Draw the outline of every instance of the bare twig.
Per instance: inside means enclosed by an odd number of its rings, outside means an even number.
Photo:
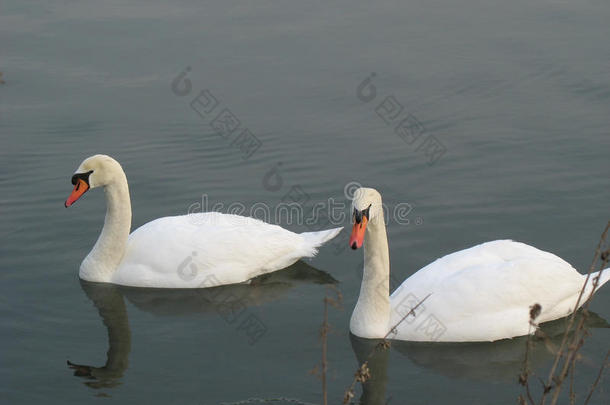
[[[430,292],[428,295],[427,295],[412,308],[411,308],[409,312],[402,317],[386,334],[383,339],[387,339],[390,334],[393,333],[397,333],[397,332],[396,328],[410,315],[415,315],[415,311],[422,303],[428,299],[431,294]]]
[[[328,322],[328,308],[329,304],[337,308],[341,307],[342,298],[342,294],[336,287],[331,285],[327,287],[336,294],[336,298],[330,298],[327,293],[324,298],[324,317],[320,332],[320,337],[322,341],[322,374],[321,372],[322,385],[323,405],[328,405],[327,392],[327,368],[328,370],[327,354],[328,348],[327,337],[330,330],[330,326]]]
[[[322,342],[322,381],[323,401],[323,405],[328,405],[327,394],[327,383],[326,379],[327,367],[327,337],[329,328],[328,319],[328,300],[326,296],[324,299],[324,317],[322,326],[321,330]]]
[[[584,402],[583,405],[587,405],[589,402],[595,389],[597,386],[603,374],[604,370],[608,365],[608,358],[610,354],[610,349],[606,354],[599,371],[595,381],[594,381]]]
[[[574,356],[572,360],[572,363],[570,367],[570,373],[569,371],[570,380],[569,393],[570,401],[570,405],[574,405],[575,403],[576,395],[574,389],[574,379],[576,363],[576,356]]]
[[[561,386],[571,368],[570,367],[575,361],[577,352],[584,342],[584,335],[581,334],[584,328],[584,317],[580,319],[575,328],[573,328],[578,310],[592,272],[595,268],[598,261],[602,254],[601,249],[605,243],[608,232],[610,228],[610,220],[606,226],[601,236],[596,249],[593,260],[579,294],[572,314],[569,318],[565,332],[544,386],[544,390],[539,404],[544,405],[546,399],[546,395],[554,388],[553,396],[551,401],[551,405],[556,404],[560,393]],[[583,307],[586,313],[591,298],[596,290],[607,259],[607,255],[603,259],[602,268],[599,275],[593,280],[593,287]],[[564,356],[564,350],[566,358],[559,374],[556,374],[560,359]],[[571,344],[567,344],[572,330],[575,332]]]
[[[390,343],[387,339],[391,333],[396,333],[396,328],[410,315],[415,315],[414,311],[428,299],[431,294],[431,292],[421,300],[393,326],[389,330],[378,345],[368,354],[365,361],[360,366],[356,372],[353,380],[351,384],[344,394],[343,405],[348,404],[350,400],[354,397],[354,389],[357,382],[366,382],[371,376],[368,367],[368,363],[377,348],[382,348],[387,349],[390,347]]]
[[[574,336],[570,345],[566,346],[567,354],[566,359],[559,375],[555,375],[555,368],[553,372],[550,376],[556,385],[552,396],[551,405],[555,405],[559,398],[561,387],[578,352],[584,343],[584,324],[588,307],[591,299],[595,291],[600,280],[601,272],[603,272],[603,262],[602,267],[598,276],[594,278],[592,288],[583,308],[585,316],[581,317],[574,331]],[[574,322],[580,302],[585,292],[586,286],[595,267],[601,255],[601,248],[605,243],[607,234],[610,227],[610,220],[600,238],[595,252],[593,261],[590,267],[580,292],[572,315],[565,333],[564,338],[560,347],[560,352],[556,358],[554,364],[554,368],[558,363],[558,359],[563,351],[564,343],[568,341],[570,329]],[[544,395],[542,399],[542,404],[544,404]]]
[[[530,307],[529,331],[526,342],[526,349],[524,361],[523,370],[519,378],[519,383],[524,386],[525,385],[527,398],[530,404],[531,405],[536,405],[531,394],[529,383],[529,376],[530,372],[529,367],[529,353],[531,349],[531,336],[532,327],[536,330],[539,326],[535,323],[535,319],[540,315],[541,309],[540,304],[536,303]],[[526,404],[525,400],[521,395],[519,399],[521,403]]]

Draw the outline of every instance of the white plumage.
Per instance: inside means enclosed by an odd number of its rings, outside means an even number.
[[[389,255],[380,195],[375,189],[361,188],[356,191],[352,205],[358,213],[369,208],[368,226],[364,229],[356,223],[350,244],[355,248],[362,244],[364,234],[364,272],[360,294],[350,322],[350,330],[357,336],[369,338],[383,338],[389,333],[388,338],[411,341],[443,341],[447,342],[490,341],[524,335],[534,331],[529,325],[530,307],[536,303],[541,305],[541,312],[535,322],[540,323],[564,317],[573,312],[586,278],[561,258],[528,245],[510,240],[499,240],[485,243],[447,255],[422,268],[406,280],[389,297]],[[578,306],[585,303],[592,291],[594,279],[599,276],[598,289],[610,279],[610,268],[591,275]],[[415,315],[405,316],[423,300],[422,304],[414,310]]]
[[[342,228],[327,231],[297,234],[281,227],[248,217],[212,212],[180,216],[166,217],[154,220],[135,230],[129,237],[124,258],[110,281],[121,285],[174,288],[188,288],[207,287],[244,282],[254,277],[290,266],[302,257],[313,257],[321,244],[335,236]]]
[[[95,245],[80,266],[79,277],[88,281],[113,283],[128,286],[166,288],[199,288],[245,282],[254,277],[287,267],[303,257],[311,257],[315,255],[319,246],[336,236],[343,228],[297,234],[277,226],[252,218],[214,212],[159,218],[144,225],[129,234],[131,225],[131,208],[127,179],[119,163],[107,155],[95,155],[83,161],[73,176],[74,190],[66,202],[66,207],[70,206],[90,188],[104,187],[107,210],[103,229]]]
[[[489,341],[529,334],[529,307],[536,303],[541,304],[542,310],[536,322],[541,323],[564,317],[572,313],[586,276],[579,273],[568,263],[555,255],[525,244],[508,240],[498,240],[485,243],[447,255],[426,266],[407,279],[390,297],[391,314],[390,325],[398,323],[404,314],[405,305],[430,294],[419,310],[415,310],[416,318],[409,317],[399,325],[393,338],[412,341]],[[580,303],[581,306],[589,296],[596,273],[592,275]],[[610,269],[602,275],[599,286],[610,279]]]

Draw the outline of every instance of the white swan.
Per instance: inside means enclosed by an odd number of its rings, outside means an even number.
[[[443,257],[426,266],[404,281],[390,297],[389,292],[389,254],[381,196],[375,189],[361,188],[355,191],[353,202],[354,224],[349,243],[353,250],[361,247],[364,241],[364,268],[360,294],[350,321],[350,330],[354,335],[367,338],[383,338],[389,333],[388,338],[401,340],[461,342],[466,341],[491,341],[529,334],[529,307],[538,302],[543,309],[535,322],[546,322],[566,316],[573,311],[586,278],[561,258],[522,243],[506,240],[487,242]],[[582,305],[591,292],[594,278],[600,276],[598,288],[610,279],[610,269],[605,269],[602,274],[592,272],[580,305]],[[414,310],[416,317],[410,315],[400,322],[407,313],[428,295],[424,302]]]
[[[287,267],[302,257],[311,257],[315,255],[318,247],[338,234],[342,228],[297,234],[253,218],[210,212],[160,218],[143,225],[130,234],[131,220],[130,196],[126,176],[119,163],[111,157],[104,155],[95,155],[84,160],[73,175],[72,182],[75,186],[64,206],[69,207],[90,188],[103,187],[106,195],[107,210],[103,229],[94,247],[82,262],[79,273],[80,278],[88,281],[105,282],[129,286],[164,288],[197,288],[245,282],[257,276]]]

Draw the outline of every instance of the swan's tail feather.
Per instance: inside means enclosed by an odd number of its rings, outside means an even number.
[[[585,297],[588,297],[592,290],[596,278],[600,277],[599,278],[595,292],[601,288],[604,284],[610,280],[610,268],[606,268],[606,269],[596,272],[591,273],[585,289],[586,294]],[[582,276],[586,279],[586,275]]]
[[[305,242],[307,253],[303,256],[310,257],[314,257],[317,253],[317,248],[326,242],[332,239],[342,231],[343,227],[336,228],[327,230],[312,232],[304,232],[300,234]]]

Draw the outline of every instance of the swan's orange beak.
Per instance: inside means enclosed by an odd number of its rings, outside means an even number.
[[[66,208],[70,206],[84,194],[89,188],[89,186],[85,180],[81,179],[77,179],[75,186],[72,192],[68,198],[65,202],[65,206]]]
[[[355,250],[361,247],[363,243],[366,228],[368,219],[364,214],[360,222],[355,221],[353,227],[351,235],[349,242],[350,247]]]

